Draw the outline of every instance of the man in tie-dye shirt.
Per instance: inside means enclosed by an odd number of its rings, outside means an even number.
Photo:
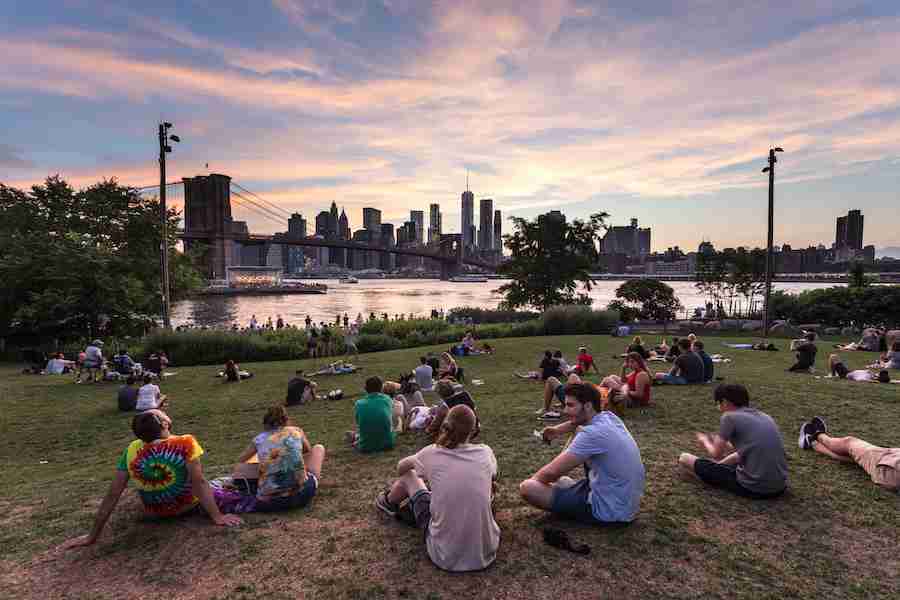
[[[132,442],[121,455],[117,465],[116,476],[100,507],[90,534],[69,541],[64,546],[68,548],[93,544],[98,538],[130,479],[134,480],[147,515],[159,517],[170,517],[185,514],[199,505],[205,510],[216,525],[225,526],[239,525],[242,521],[234,515],[223,515],[217,507],[211,488],[203,476],[199,458],[203,453],[203,449],[192,435],[175,435],[171,434],[172,420],[161,410],[150,410],[136,415],[132,422],[132,429],[139,439]]]

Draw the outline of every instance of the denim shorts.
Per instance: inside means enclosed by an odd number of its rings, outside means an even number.
[[[409,503],[415,519],[415,524],[417,528],[422,529],[427,537],[428,528],[431,518],[430,504],[431,498],[431,491],[427,490],[418,490],[410,499]]]
[[[571,486],[567,487],[554,486],[551,507],[551,512],[565,518],[588,524],[600,524],[605,523],[594,517],[589,499],[590,487],[589,480],[585,478],[579,480]]]
[[[316,476],[310,472],[304,485],[296,492],[289,496],[277,497],[267,500],[258,500],[256,506],[256,511],[261,512],[272,512],[283,511],[307,506],[315,495],[318,487],[318,481]]]

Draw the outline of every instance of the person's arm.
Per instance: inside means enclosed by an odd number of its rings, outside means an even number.
[[[552,461],[540,469],[532,478],[546,485],[551,485],[570,472],[579,465],[585,462],[586,459],[578,456],[570,452],[566,451],[561,453]]]
[[[257,452],[255,444],[251,443],[239,456],[237,460],[238,463],[245,463],[251,459]]]
[[[404,475],[415,467],[416,459],[416,455],[412,455],[404,458],[399,461],[397,467],[397,474],[402,477]]]
[[[115,477],[110,487],[99,508],[90,534],[69,540],[62,545],[62,549],[68,549],[91,545],[95,543],[99,537],[127,485],[129,478],[128,472],[123,470],[117,470]]]
[[[190,475],[192,490],[194,494],[199,500],[202,507],[217,526],[234,526],[239,525],[243,522],[241,518],[235,515],[229,514],[222,514],[217,506],[211,489],[202,472],[202,468],[198,460],[188,461],[187,467]]]
[[[719,435],[715,434],[697,433],[695,437],[710,457],[717,460],[728,452],[731,446],[728,442]]]
[[[311,451],[312,447],[305,432],[301,428],[300,432],[302,437],[302,453],[307,454]]]
[[[652,385],[650,383],[649,374],[642,372],[637,375],[635,382],[635,390],[627,389],[626,394],[631,400],[640,400],[646,396],[646,386]]]
[[[740,460],[740,455],[736,452],[732,452],[726,456],[722,459],[718,461],[718,464],[727,465],[737,465]]]
[[[600,375],[600,372],[595,361],[592,359],[590,363],[592,367],[598,376]]]
[[[575,431],[577,427],[575,424],[570,421],[566,421],[555,426],[545,427],[541,433],[543,440],[548,443],[555,438],[567,435]]]

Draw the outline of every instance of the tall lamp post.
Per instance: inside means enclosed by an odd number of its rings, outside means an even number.
[[[160,203],[161,237],[160,247],[161,257],[161,289],[163,325],[165,329],[171,329],[170,312],[170,293],[168,259],[167,215],[166,196],[166,154],[172,151],[169,141],[178,143],[181,139],[176,135],[169,135],[168,131],[173,125],[167,121],[159,124],[158,130],[160,177],[160,190],[159,197]]]
[[[770,306],[771,286],[774,269],[773,244],[773,229],[774,195],[775,165],[777,161],[776,152],[784,152],[781,147],[770,148],[768,159],[768,166],[761,171],[764,173],[768,172],[769,176],[768,211],[768,229],[765,278],[765,294],[764,317],[763,328],[764,326],[764,338],[768,338],[770,326]]]

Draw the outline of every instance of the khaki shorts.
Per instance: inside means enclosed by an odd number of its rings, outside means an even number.
[[[885,448],[876,446],[861,440],[852,441],[849,447],[849,452],[854,461],[865,470],[875,484],[896,491],[900,491],[900,448]]]

